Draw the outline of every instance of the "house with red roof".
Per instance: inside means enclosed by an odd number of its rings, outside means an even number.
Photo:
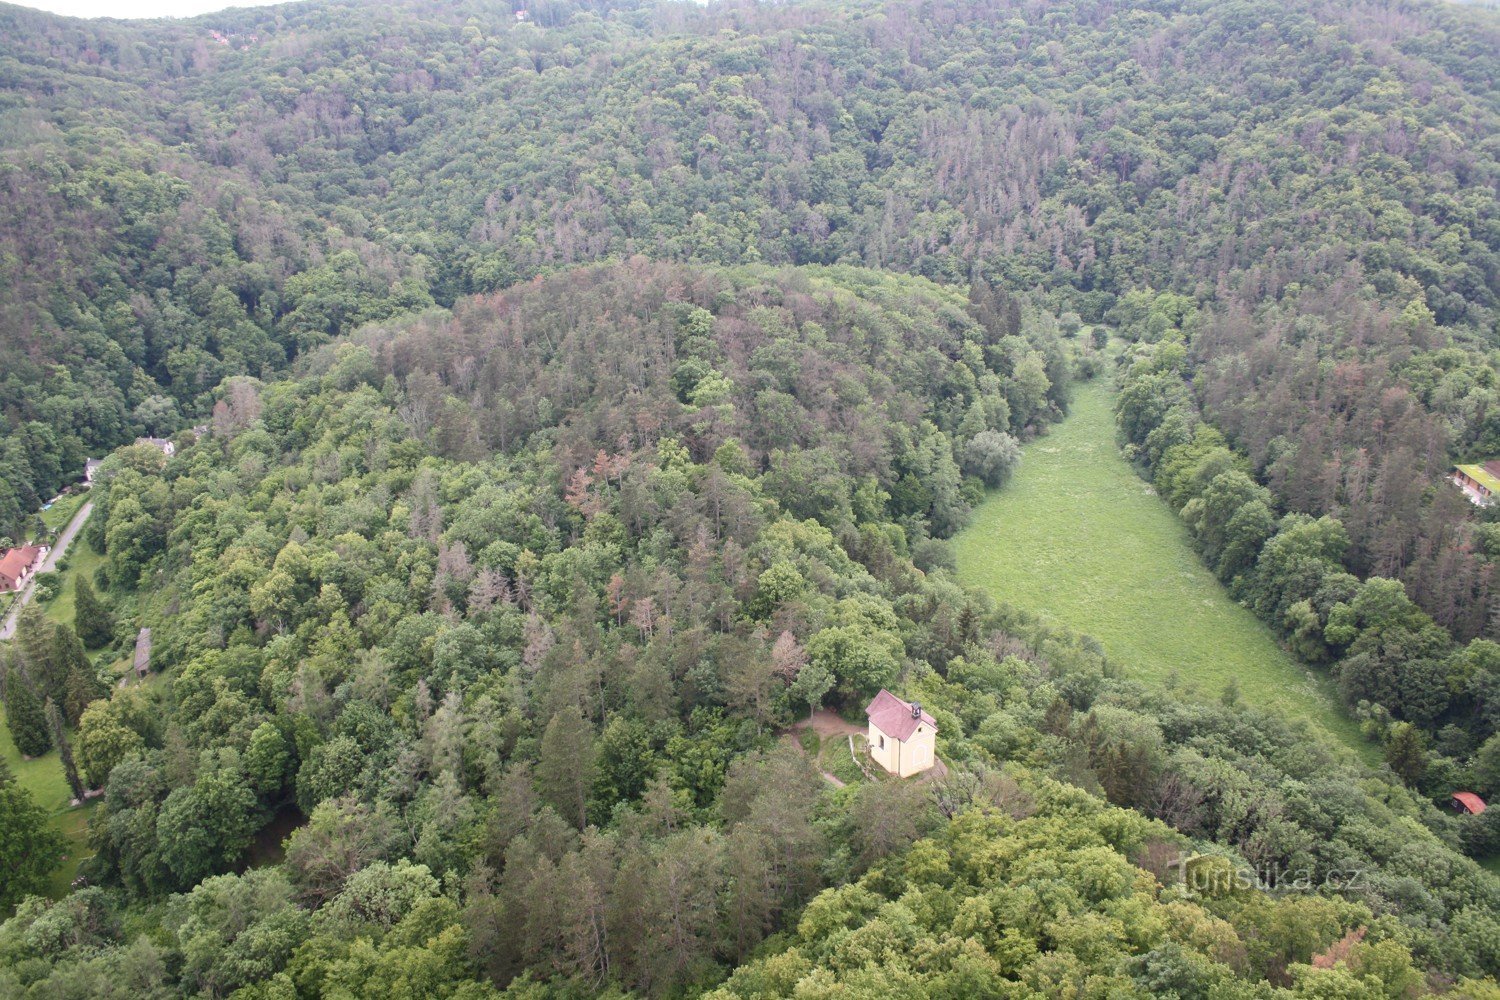
[[[21,590],[30,580],[48,552],[47,546],[26,546],[7,550],[0,557],[0,592],[12,592]]]
[[[1460,812],[1472,815],[1478,815],[1484,812],[1487,807],[1486,804],[1480,796],[1472,792],[1464,791],[1459,791],[1452,794],[1452,801],[1456,810]]]
[[[915,702],[907,702],[882,689],[867,707],[869,752],[876,761],[890,773],[905,777],[922,772],[934,766],[936,761],[935,748],[936,720]]]

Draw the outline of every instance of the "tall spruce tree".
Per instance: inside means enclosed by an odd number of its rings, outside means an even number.
[[[39,699],[61,697],[66,685],[68,665],[65,655],[66,651],[58,640],[55,623],[47,618],[40,606],[34,602],[25,607],[18,617],[14,643],[19,662]]]
[[[43,702],[30,679],[20,667],[13,665],[7,673],[5,688],[5,704],[7,724],[17,747],[22,754],[33,757],[43,754],[51,748],[51,740],[47,729]]]
[[[60,834],[50,826],[46,812],[36,803],[28,791],[14,781],[0,781],[0,912],[6,912],[25,897],[45,890],[48,876],[61,859],[64,843]]]
[[[84,800],[85,786],[78,772],[67,735],[62,713],[53,699],[47,698],[44,708],[46,721],[54,745],[58,751],[65,778],[73,793],[74,800],[80,803]]]
[[[100,648],[112,640],[115,627],[113,615],[97,594],[87,574],[80,573],[75,576],[75,603],[74,626],[79,637],[87,648]]]
[[[561,816],[581,830],[587,823],[587,800],[595,776],[595,756],[592,728],[576,709],[568,708],[556,714],[547,725],[541,742],[537,776],[542,797],[556,809]]]

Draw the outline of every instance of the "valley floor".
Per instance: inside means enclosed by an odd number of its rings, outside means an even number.
[[[960,578],[996,597],[1093,636],[1128,675],[1200,698],[1218,698],[1232,677],[1245,704],[1317,725],[1373,763],[1377,753],[1340,708],[1330,679],[1304,666],[1279,647],[1271,630],[1249,610],[1236,604],[1199,559],[1179,518],[1132,469],[1116,447],[1111,388],[1103,379],[1078,387],[1070,416],[1047,435],[1029,444],[1013,480],[978,507],[972,525],[954,539]]]

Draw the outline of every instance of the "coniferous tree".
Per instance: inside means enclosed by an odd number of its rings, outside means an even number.
[[[25,789],[13,780],[0,780],[0,912],[5,912],[28,895],[39,893],[45,889],[48,876],[61,858],[64,843],[60,834],[50,826],[46,813]]]
[[[108,644],[113,637],[115,622],[112,614],[99,597],[87,575],[80,573],[75,576],[75,603],[74,626],[79,637],[87,648],[97,648]]]
[[[73,793],[74,800],[79,803],[83,802],[86,789],[77,769],[61,711],[53,699],[48,698],[45,703],[44,711],[49,732],[59,754],[65,777]]]
[[[587,797],[593,783],[595,772],[593,734],[590,724],[575,709],[565,709],[554,716],[545,729],[541,744],[537,773],[541,795],[566,819],[582,830],[586,822]]]
[[[1402,722],[1393,727],[1386,742],[1384,755],[1387,763],[1398,776],[1409,785],[1415,785],[1426,771],[1427,757],[1420,730],[1410,723]]]
[[[43,754],[51,748],[51,741],[48,733],[42,699],[23,670],[13,665],[8,674],[5,689],[6,720],[14,742],[22,754],[33,757]]]
[[[92,666],[86,662],[70,667],[63,695],[62,707],[69,726],[77,726],[82,717],[84,710],[94,701],[107,695],[109,690],[98,678]]]
[[[68,666],[65,647],[58,641],[55,623],[48,619],[41,608],[34,602],[24,608],[18,618],[15,636],[16,655],[39,698],[60,697],[65,689]]]

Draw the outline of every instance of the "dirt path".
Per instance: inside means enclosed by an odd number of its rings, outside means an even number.
[[[825,709],[819,709],[813,716],[811,720],[804,718],[791,725],[791,732],[797,732],[811,727],[823,739],[833,736],[859,735],[865,732],[866,728],[846,721],[833,712]]]
[[[54,546],[42,562],[39,572],[47,572],[54,571],[73,539],[91,514],[93,507],[92,501],[83,504],[59,535]],[[34,578],[23,590],[0,626],[0,640],[8,640],[14,635],[19,613],[31,599],[35,586]]]
[[[810,720],[806,718],[801,719],[795,723],[781,737],[800,750],[801,746],[797,734],[809,728],[818,734],[821,743],[825,743],[831,739],[845,745],[852,735],[862,735],[865,731],[864,727],[846,721],[834,713],[825,709],[817,711]],[[846,783],[835,775],[820,769],[820,773],[827,782],[838,788],[846,787]]]

